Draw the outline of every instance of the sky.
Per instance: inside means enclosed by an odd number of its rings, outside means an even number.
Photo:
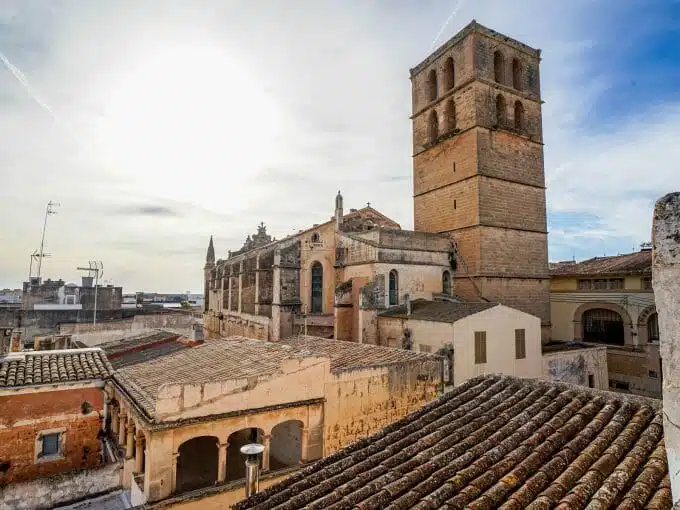
[[[541,75],[550,261],[630,252],[649,239],[653,204],[662,194],[680,189],[680,65],[680,2],[676,0],[573,0],[564,3],[541,0],[302,0],[287,2],[256,0],[52,0],[0,0],[0,50],[14,72],[0,66],[0,286],[18,288],[28,275],[30,254],[39,248],[47,201],[61,204],[47,222],[42,276],[79,281],[78,267],[98,259],[104,264],[103,280],[124,287],[124,291],[201,292],[206,247],[213,234],[218,259],[239,248],[261,221],[277,239],[326,220],[333,214],[335,193],[341,189],[347,208],[371,205],[407,228],[413,228],[410,69],[472,20],[542,50]]]

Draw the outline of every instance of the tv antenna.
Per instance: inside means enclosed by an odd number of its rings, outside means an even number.
[[[100,261],[89,261],[88,267],[77,267],[76,269],[80,271],[88,271],[88,277],[94,277],[94,303],[93,322],[93,326],[96,326],[97,300],[98,283],[99,279],[103,274],[103,263]]]
[[[46,207],[43,229],[42,228],[41,242],[40,247],[39,254],[36,255],[38,262],[37,277],[40,278],[41,276],[41,270],[42,260],[45,256],[44,251],[44,241],[46,228],[47,216],[57,214],[56,208],[61,204],[49,201]]]

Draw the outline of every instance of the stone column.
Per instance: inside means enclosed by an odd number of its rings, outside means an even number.
[[[139,473],[143,472],[144,454],[144,436],[141,435],[139,431],[137,433],[135,448],[135,472]]]
[[[301,462],[307,462],[308,458],[308,453],[309,433],[309,429],[305,427],[301,429]]]
[[[225,443],[218,443],[218,474],[217,483],[223,483],[226,481],[227,471],[227,460],[228,462],[227,454],[229,443],[228,441]]]
[[[231,277],[233,269],[233,266],[230,266],[228,280],[228,310],[231,311],[232,307],[232,279]]]
[[[122,447],[125,445],[126,439],[126,422],[127,416],[123,408],[120,411],[119,419],[118,442],[119,446]]]
[[[126,449],[126,459],[132,458],[134,454],[135,440],[135,426],[133,421],[130,417],[127,424]]]
[[[271,434],[267,434],[263,436],[263,442],[264,450],[262,456],[262,470],[267,472],[270,468],[270,450]]]
[[[272,305],[271,328],[271,341],[277,341],[280,339],[281,331],[281,314],[280,310],[281,298],[281,271],[280,266],[281,258],[280,251],[276,248],[274,255],[272,286]]]
[[[667,195],[657,201],[654,211],[652,232],[653,254],[653,288],[658,316],[660,339],[660,354],[662,359],[664,428],[664,437],[671,483],[672,499],[675,506],[680,500],[680,193],[675,192]]]
[[[172,457],[173,457],[172,462],[171,488],[171,493],[174,494],[177,488],[177,466],[179,458],[179,452],[173,452]]]
[[[112,416],[111,427],[110,433],[113,434],[117,433],[119,428],[119,408],[115,406],[112,406],[112,410],[111,412]]]

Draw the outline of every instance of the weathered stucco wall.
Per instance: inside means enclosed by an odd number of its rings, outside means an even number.
[[[589,376],[592,376],[594,389],[608,390],[607,348],[602,346],[592,348],[563,351],[543,354],[542,370],[544,378],[554,381],[560,381],[589,387]]]
[[[389,367],[347,372],[334,375],[326,385],[325,393],[326,397],[324,423],[324,457],[345,446],[349,443],[374,433],[383,427],[401,418],[435,398],[441,387],[441,364],[436,360],[423,362],[415,362]]]
[[[83,334],[93,332],[108,331],[153,329],[157,328],[184,329],[189,329],[194,321],[191,313],[158,313],[160,314],[138,315],[133,317],[120,320],[115,320],[99,322],[95,325],[91,323],[79,323],[59,324],[59,330],[61,334]]]
[[[680,501],[680,193],[671,193],[657,201],[654,212],[652,234],[652,240],[654,248],[653,259],[653,286],[658,314],[661,349],[661,356],[663,360],[663,383],[664,435],[670,474],[673,502],[677,505]]]
[[[50,509],[57,505],[62,505],[114,490],[120,486],[120,466],[116,464],[110,464],[94,469],[88,469],[43,477],[32,481],[12,484],[0,487],[0,508],[15,510],[35,510]]]
[[[0,463],[8,468],[0,471],[0,485],[28,481],[36,477],[50,475],[71,470],[96,467],[99,463],[101,444],[97,435],[101,426],[100,414],[103,410],[103,393],[101,388],[76,386],[72,390],[66,386],[60,391],[35,391],[30,390],[16,391],[4,390],[0,392]],[[59,431],[62,435],[62,456],[52,459],[36,459],[36,452],[38,437],[43,431]],[[84,408],[83,403],[88,403],[90,407]]]

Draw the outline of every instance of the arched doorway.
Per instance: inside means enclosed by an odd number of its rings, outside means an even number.
[[[181,493],[213,485],[217,479],[218,473],[218,438],[211,436],[201,436],[189,440],[183,443],[179,448],[179,456],[177,462],[177,475],[176,492]]]
[[[654,342],[659,343],[660,339],[658,320],[658,314],[655,312],[648,317],[647,322],[647,341],[651,343]]]
[[[245,463],[246,457],[240,451],[241,447],[247,444],[254,443],[258,443],[263,444],[263,430],[256,428],[247,428],[236,431],[229,436],[227,454],[227,467],[226,480],[229,481],[239,480],[245,478]]]
[[[272,430],[270,448],[270,470],[282,469],[286,467],[298,465],[302,458],[302,434],[303,422],[296,420],[289,420],[276,425]]]
[[[311,313],[323,313],[323,267],[321,263],[317,261],[312,264],[311,271]]]
[[[449,271],[444,271],[442,278],[442,292],[447,295],[451,295],[451,276]]]
[[[620,314],[615,311],[602,308],[595,308],[584,311],[582,317],[581,322],[582,324],[583,340],[587,342],[603,343],[613,345],[624,345],[624,323]]]

